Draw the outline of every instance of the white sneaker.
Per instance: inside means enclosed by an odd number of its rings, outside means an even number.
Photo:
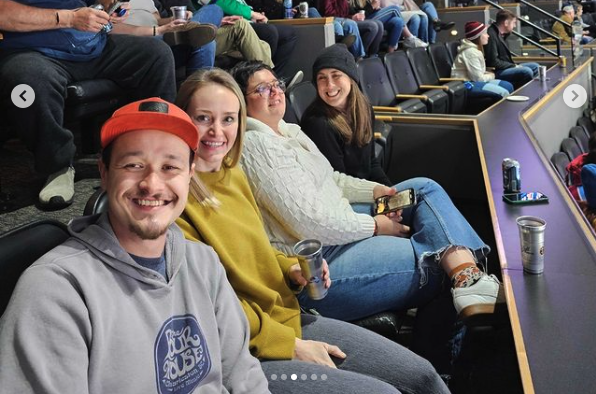
[[[406,48],[412,48],[421,47],[425,48],[428,47],[428,44],[418,38],[414,36],[412,36],[403,39],[402,45]]]
[[[451,289],[455,308],[460,318],[464,321],[478,315],[491,315],[495,313],[496,309],[506,309],[503,290],[503,286],[495,276],[485,274],[476,283],[469,287],[457,288]]]
[[[51,209],[57,209],[66,207],[72,203],[74,195],[74,185],[75,171],[73,167],[68,167],[50,175],[39,194],[39,202],[44,208]]]

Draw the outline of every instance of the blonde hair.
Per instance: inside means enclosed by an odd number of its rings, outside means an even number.
[[[359,147],[363,147],[371,141],[373,136],[370,105],[367,99],[360,90],[356,82],[350,78],[351,89],[347,99],[347,109],[345,112],[326,104],[318,94],[317,99],[310,105],[316,108],[321,108],[331,126],[338,131],[345,141],[349,144],[354,143]]]
[[[232,76],[224,70],[217,68],[211,69],[201,69],[191,75],[180,87],[175,104],[188,113],[190,101],[197,91],[210,85],[219,85],[233,92],[239,101],[240,107],[238,118],[238,130],[236,139],[233,146],[225,157],[222,164],[225,170],[237,165],[241,155],[244,135],[246,127],[246,106],[244,96],[240,88]],[[199,203],[215,207],[219,206],[219,203],[206,188],[200,180],[196,171],[191,178],[190,189],[190,193]]]

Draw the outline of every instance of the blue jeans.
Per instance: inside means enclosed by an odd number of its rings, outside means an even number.
[[[383,23],[384,28],[388,33],[388,45],[391,47],[396,48],[404,26],[404,22],[398,7],[396,6],[388,6],[374,11],[365,17],[368,19],[377,20]]]
[[[435,7],[433,3],[428,0],[420,5],[420,9],[428,16],[428,37],[429,43],[436,43],[436,38],[437,32],[434,30],[433,21],[439,19],[438,14]]]
[[[410,31],[413,35],[417,37],[424,42],[428,42],[428,27],[429,23],[426,15],[413,14],[407,24]]]
[[[344,18],[334,17],[334,28],[335,34],[340,36],[349,35],[354,35],[356,38],[354,44],[348,50],[356,57],[364,57],[365,55],[364,47],[363,45],[361,36],[356,22],[350,19]]]
[[[482,82],[466,81],[466,87],[471,86],[468,88],[467,95],[469,97],[492,97],[496,99],[500,99],[509,95],[514,89],[512,84],[506,81],[498,80],[491,80],[486,82]]]
[[[209,43],[194,50],[186,48],[186,50],[175,50],[174,54],[177,65],[180,57],[184,57],[186,65],[187,75],[191,74],[195,71],[202,68],[210,68],[214,66],[215,53],[216,49],[216,42],[214,40]],[[192,16],[191,21],[202,23],[207,23],[212,24],[219,28],[223,17],[223,10],[218,6],[214,4],[203,6]]]
[[[414,188],[418,200],[416,205],[403,211],[403,223],[411,227],[413,233],[409,239],[390,236],[378,236],[343,245],[325,246],[322,254],[329,264],[332,282],[327,295],[323,300],[313,301],[303,292],[298,298],[302,306],[308,309],[314,308],[324,316],[347,321],[352,321],[385,311],[399,311],[417,307],[416,352],[431,361],[436,368],[445,370],[458,352],[463,330],[458,324],[456,314],[449,291],[450,285],[445,272],[439,265],[442,252],[452,246],[465,247],[473,251],[477,260],[483,260],[490,250],[455,207],[441,186],[428,178],[415,178],[400,183],[394,187],[398,190]],[[372,207],[368,204],[358,204],[353,207],[356,212],[371,214]]]
[[[503,70],[499,70],[495,71],[495,75],[497,79],[505,80],[513,84],[516,89],[520,87],[530,81],[538,75],[538,69],[539,65],[536,63],[521,63],[517,67],[513,67]]]

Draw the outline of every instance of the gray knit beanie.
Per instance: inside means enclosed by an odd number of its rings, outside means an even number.
[[[313,65],[313,82],[316,86],[316,77],[319,71],[326,68],[331,68],[339,70],[343,72],[356,82],[359,83],[355,59],[344,44],[335,44],[324,49],[323,50],[316,59]]]

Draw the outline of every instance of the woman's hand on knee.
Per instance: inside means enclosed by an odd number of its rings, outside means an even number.
[[[293,359],[327,366],[335,369],[336,367],[330,356],[333,356],[342,359],[346,359],[346,354],[341,351],[337,346],[331,345],[324,342],[304,340],[295,337],[295,347]]]
[[[388,235],[406,238],[409,237],[411,230],[409,226],[400,223],[402,219],[401,214],[396,214],[391,217],[384,215],[378,215],[374,217],[377,224],[377,235]]]

